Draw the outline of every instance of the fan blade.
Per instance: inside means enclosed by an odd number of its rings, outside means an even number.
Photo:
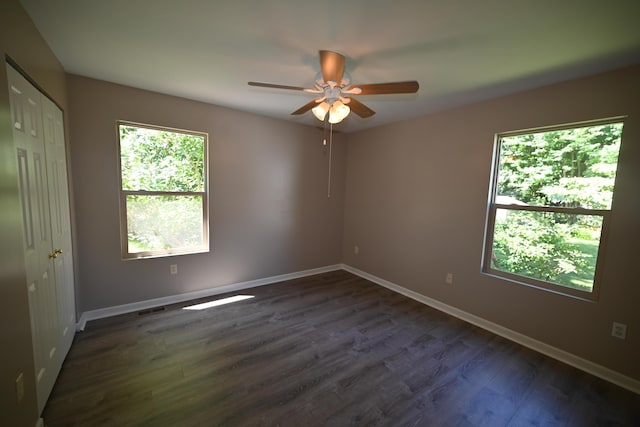
[[[301,107],[295,111],[290,114],[293,115],[300,115],[305,113],[313,108],[317,105],[318,105],[317,101],[314,99]]]
[[[362,93],[362,90],[358,87],[347,87],[349,88],[345,88],[341,89],[341,93],[344,94],[350,94],[357,95]]]
[[[351,110],[356,114],[362,118],[367,118],[372,116],[376,113],[365,105],[356,99],[351,97],[346,98],[351,100],[348,104]]]
[[[262,87],[279,89],[296,90],[301,91],[305,90],[305,88],[296,86],[292,86],[275,84],[256,82],[251,81],[247,84],[251,86]]]
[[[320,61],[323,79],[327,84],[332,81],[339,85],[342,80],[344,72],[345,61],[345,57],[337,52],[321,50],[319,51]]]
[[[404,93],[415,93],[419,90],[419,85],[417,81],[405,81],[401,82],[396,82],[372,84],[356,85],[352,87],[361,89],[361,95],[395,94]]]

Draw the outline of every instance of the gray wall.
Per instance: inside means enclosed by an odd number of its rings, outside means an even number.
[[[36,400],[33,358],[21,230],[21,219],[10,113],[10,108],[5,64],[0,65],[0,243],[0,329],[0,342],[4,348],[0,352],[0,415],[3,425],[22,426],[34,426],[38,417]],[[66,88],[64,71],[17,0],[3,0],[0,4],[0,57],[4,60],[7,55],[14,60],[62,109],[66,111]],[[24,372],[25,396],[19,405],[16,400],[16,377]]]
[[[550,86],[352,135],[348,143],[343,262],[354,267],[634,378],[640,381],[640,290],[637,267],[640,256],[640,106],[640,66],[593,77]],[[481,273],[481,261],[494,137],[499,132],[610,117],[628,114],[624,130],[609,239],[607,245],[604,276],[599,301],[588,302],[518,285]],[[612,320],[628,324],[627,339],[623,341],[610,336]],[[454,273],[454,285],[445,285],[446,272]],[[359,245],[359,255],[354,255],[353,246]]]
[[[215,106],[71,75],[68,79],[71,125],[71,150],[73,167],[77,177],[73,183],[77,214],[79,282],[79,310],[84,311],[188,292],[340,263],[342,239],[344,181],[345,139],[343,135],[335,135],[333,151],[332,198],[327,198],[328,158],[326,148],[322,146],[321,130]],[[210,235],[211,253],[122,261],[120,251],[116,121],[120,119],[209,133]],[[170,275],[169,264],[178,264],[178,275]]]

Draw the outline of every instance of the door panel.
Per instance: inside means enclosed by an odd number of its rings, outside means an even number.
[[[14,142],[18,170],[19,190],[22,210],[24,254],[34,355],[38,407],[41,412],[52,389],[56,378],[72,340],[74,329],[70,329],[70,322],[75,322],[75,312],[71,252],[68,199],[66,179],[66,162],[60,163],[57,152],[51,151],[51,163],[46,154],[44,112],[54,118],[50,140],[52,145],[64,147],[64,134],[55,136],[55,117],[62,124],[62,112],[13,68],[7,64]],[[54,246],[66,238],[64,245]],[[56,217],[52,219],[52,211],[56,212]],[[67,281],[71,280],[70,291]],[[66,255],[61,257],[59,251]]]
[[[64,347],[62,351],[66,355],[71,343],[75,329],[75,293],[73,267],[71,231],[67,173],[66,152],[62,111],[51,101],[47,98],[43,98],[43,108],[45,148],[47,163],[47,179],[50,198],[51,230],[52,243],[57,256],[54,260],[54,268],[55,276],[58,287],[59,322],[61,327],[62,341]]]

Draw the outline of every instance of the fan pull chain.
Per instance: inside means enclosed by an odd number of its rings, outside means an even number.
[[[330,198],[331,194],[331,177],[332,155],[332,139],[333,129],[333,125],[331,122],[330,126],[329,147],[329,153],[328,174],[328,180],[327,197]]]
[[[326,130],[328,119],[326,116],[325,119],[323,122],[323,146],[325,146],[327,145],[326,134]]]

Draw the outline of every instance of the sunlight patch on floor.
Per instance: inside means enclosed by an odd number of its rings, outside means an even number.
[[[237,295],[230,297],[221,299],[193,305],[183,307],[184,310],[201,310],[209,308],[227,304],[252,298],[255,296],[251,295]]]

